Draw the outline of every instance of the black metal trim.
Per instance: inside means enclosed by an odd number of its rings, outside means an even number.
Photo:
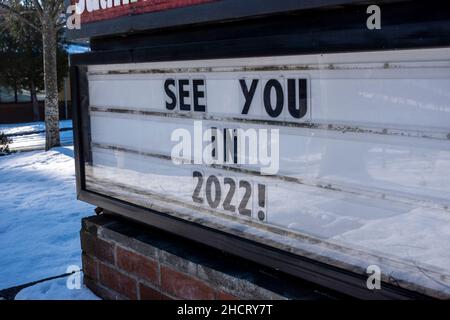
[[[84,163],[82,154],[82,150],[83,144],[81,143],[82,137],[80,111],[81,110],[79,97],[81,93],[78,86],[79,73],[80,67],[71,66],[69,71],[70,75],[72,106],[73,136],[74,134],[74,148],[75,164],[76,184],[77,196],[78,198],[85,186],[82,182],[84,182],[85,173],[84,170]]]
[[[382,5],[382,30],[367,30],[366,25],[367,16],[364,6],[349,6],[300,11],[244,20],[236,20],[205,25],[195,25],[129,34],[118,37],[93,38],[90,44],[94,52],[102,51],[102,55],[93,55],[89,53],[72,56],[72,62],[77,65],[79,60],[83,63],[95,64],[156,61],[173,60],[186,60],[211,59],[285,55],[370,51],[443,47],[450,46],[450,3],[442,3],[436,0],[422,1],[413,0],[399,3],[387,3]],[[403,15],[406,10],[409,16]]]
[[[173,9],[141,14],[125,16],[119,18],[84,24],[79,30],[67,30],[67,40],[84,39],[109,35],[129,33],[146,30],[150,30],[187,25],[208,23],[220,21],[240,19],[292,11],[318,8],[342,5],[347,4],[368,3],[368,0],[286,0],[280,1],[276,0],[219,0],[219,1],[208,3],[177,8]],[[70,5],[70,0],[65,0],[66,6]],[[372,0],[371,3],[382,2],[379,0]]]

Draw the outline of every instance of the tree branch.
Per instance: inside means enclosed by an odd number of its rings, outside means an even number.
[[[38,0],[33,0],[33,4],[36,9],[39,19],[42,21],[43,17],[43,8]]]
[[[39,32],[42,30],[28,19],[22,15],[22,13],[16,10],[5,4],[1,3],[0,4],[0,9],[3,9],[4,12],[7,12],[11,14],[34,29]],[[0,14],[2,14],[2,11],[0,11]]]
[[[66,25],[66,21],[63,21],[63,22],[56,24],[56,30],[60,30],[61,29]]]
[[[38,0],[33,0],[33,3],[37,10],[40,10],[38,11],[43,12],[43,8],[41,4]]]
[[[55,24],[58,24],[58,20],[60,20],[61,13],[62,14],[64,14],[64,1],[62,0],[55,0],[51,1],[53,2],[51,14],[53,19],[55,20]]]

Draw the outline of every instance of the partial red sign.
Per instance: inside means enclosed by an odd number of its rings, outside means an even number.
[[[77,6],[78,13],[81,13],[81,23],[88,23],[112,19],[124,16],[136,15],[139,14],[166,10],[202,4],[217,1],[219,0],[71,0],[72,4],[76,4]]]

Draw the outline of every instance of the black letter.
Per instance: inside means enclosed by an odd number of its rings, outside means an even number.
[[[175,80],[173,79],[167,79],[164,84],[164,88],[167,96],[171,99],[171,101],[170,103],[166,101],[166,109],[171,110],[175,109],[176,105],[176,96],[174,92],[170,90],[169,86],[175,86]]]
[[[217,208],[220,202],[221,198],[221,194],[220,183],[217,177],[213,175],[212,175],[208,177],[206,184],[206,195],[207,201],[210,207],[214,209]],[[214,184],[214,196],[212,193],[212,184]]]
[[[284,96],[282,87],[280,83],[276,80],[274,79],[270,79],[266,84],[264,90],[264,103],[266,111],[271,117],[277,117],[281,114],[283,107]],[[276,104],[275,109],[272,109],[271,100],[271,92],[272,88],[275,88],[276,94]]]
[[[202,79],[194,79],[193,82],[193,99],[194,111],[205,112],[206,105],[200,105],[198,100],[200,99],[198,98],[204,98],[205,96],[205,92],[198,89],[199,86],[204,86],[205,84],[204,80]]]
[[[296,108],[295,87],[295,79],[288,79],[288,108],[289,112],[292,116],[292,117],[300,119],[300,118],[304,117],[307,112],[307,79],[299,79],[299,109]]]
[[[189,97],[189,90],[185,90],[184,87],[188,85],[189,85],[189,80],[185,79],[181,79],[178,81],[179,89],[179,96],[180,106],[180,110],[186,111],[190,111],[190,104],[186,104],[185,102],[185,98],[188,97]]]
[[[230,129],[224,128],[223,131],[223,136],[224,158],[224,162],[231,161],[228,157],[232,158],[232,163],[237,164],[237,156],[238,150],[237,141],[238,141],[237,137],[237,133],[236,129]]]
[[[233,212],[235,212],[236,209],[234,205],[232,203],[231,205],[236,189],[236,185],[235,181],[231,178],[227,177],[224,178],[224,183],[225,185],[229,185],[230,187],[224,201],[222,206],[224,209],[225,210]]]
[[[203,199],[204,198],[200,197],[200,192],[202,187],[203,181],[203,176],[201,172],[195,171],[193,173],[193,178],[198,178],[198,180],[192,196],[193,201],[199,203],[203,203]]]
[[[249,109],[255,93],[259,80],[260,79],[253,79],[251,85],[250,90],[248,90],[245,79],[241,79],[239,80],[242,91],[246,101],[245,102],[242,112],[242,114],[248,114]]]
[[[251,197],[252,188],[250,183],[248,181],[242,180],[240,181],[239,182],[239,188],[245,188],[245,193],[239,205],[238,210],[241,215],[243,215],[251,217],[251,210],[246,208],[249,201],[250,201]]]

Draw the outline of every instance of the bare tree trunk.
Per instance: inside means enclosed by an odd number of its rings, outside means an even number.
[[[17,103],[18,103],[18,87],[16,82],[14,85],[14,102]]]
[[[51,24],[50,19],[45,19],[44,17],[42,26],[43,44],[44,68],[45,96],[45,113],[46,135],[46,144],[45,149],[48,150],[56,146],[60,146],[59,123],[58,93],[57,82],[57,60],[56,56],[57,46],[57,33],[55,27]]]
[[[39,121],[39,115],[40,117],[39,110],[39,105],[37,99],[37,95],[35,85],[33,80],[30,80],[30,93],[32,106],[33,112],[33,120],[35,121]]]

